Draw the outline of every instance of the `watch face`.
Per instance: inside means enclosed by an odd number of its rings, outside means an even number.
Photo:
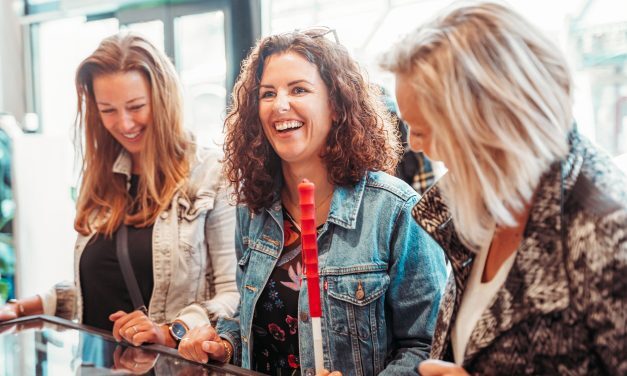
[[[172,323],[170,328],[172,333],[175,338],[179,340],[182,339],[185,334],[186,334],[187,330],[183,324],[179,322],[176,322]]]

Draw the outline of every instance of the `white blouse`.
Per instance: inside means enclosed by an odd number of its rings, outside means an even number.
[[[460,365],[463,363],[465,351],[472,332],[483,313],[489,306],[500,287],[504,284],[506,278],[513,264],[517,251],[512,253],[501,266],[494,277],[489,281],[484,283],[481,281],[489,249],[491,242],[481,247],[481,250],[475,257],[472,268],[457,315],[456,319],[451,332],[451,337],[454,359],[456,364]]]

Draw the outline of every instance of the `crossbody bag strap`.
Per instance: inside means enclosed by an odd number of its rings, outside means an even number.
[[[139,310],[146,314],[148,312],[143,300],[130,260],[128,249],[128,230],[126,224],[121,224],[116,233],[116,250],[117,256],[126,286],[129,292],[132,303],[135,310]]]

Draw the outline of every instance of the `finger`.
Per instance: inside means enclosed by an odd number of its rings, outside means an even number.
[[[204,342],[198,341],[190,341],[192,346],[194,355],[197,361],[201,363],[206,363],[209,359],[208,354],[202,350],[202,343]]]
[[[193,358],[191,355],[190,350],[190,346],[189,344],[190,340],[186,340],[187,337],[184,337],[179,344],[178,351],[180,355],[184,358],[189,360],[193,360]]]
[[[113,326],[112,333],[115,338],[118,342],[122,340],[122,336],[120,333],[120,328],[130,319],[128,314],[122,311],[118,311],[109,317],[115,317],[114,325]]]
[[[213,341],[202,341],[202,351],[208,354],[210,358],[217,360],[223,360],[225,357],[225,351],[224,346],[220,343]]]
[[[140,333],[149,331],[153,328],[152,323],[147,317],[143,315],[139,317],[135,315],[136,316],[130,319],[121,327],[119,331],[120,335],[124,337],[127,341],[135,344],[133,338]]]
[[[119,310],[109,315],[109,320],[111,321],[115,321],[122,317],[126,314],[126,312]]]
[[[327,376],[331,373],[328,370],[324,369],[316,373],[316,376]]]
[[[13,311],[9,309],[2,309],[4,310],[0,310],[0,321],[4,321],[11,320],[17,318],[17,314]]]

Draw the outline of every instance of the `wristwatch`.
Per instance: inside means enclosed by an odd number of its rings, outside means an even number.
[[[167,326],[169,326],[169,332],[172,337],[176,342],[177,346],[181,340],[186,334],[188,331],[188,327],[183,322],[179,320],[175,320]]]

